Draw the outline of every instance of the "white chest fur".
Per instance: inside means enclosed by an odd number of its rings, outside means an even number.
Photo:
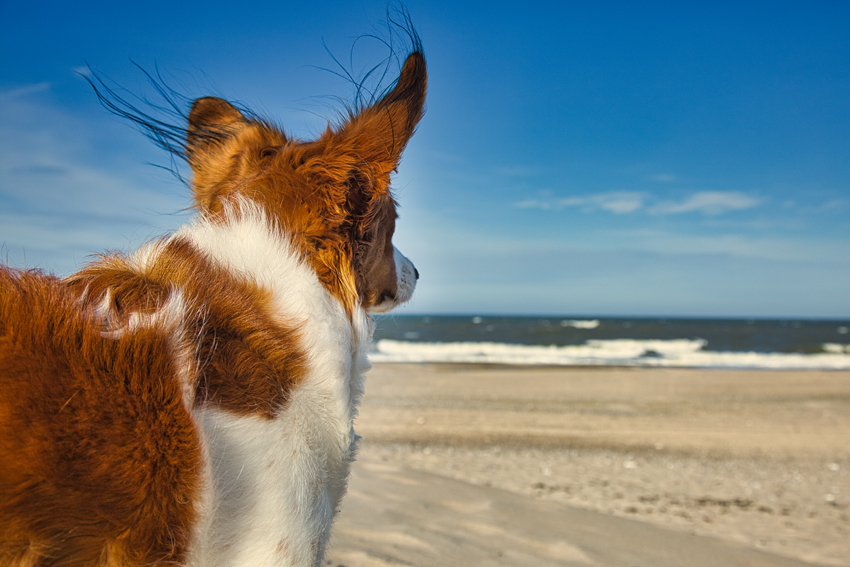
[[[200,506],[201,520],[196,526],[187,563],[192,566],[318,566],[322,560],[333,516],[345,491],[350,465],[358,443],[352,424],[362,392],[362,376],[369,366],[365,353],[372,333],[368,314],[356,308],[352,323],[339,303],[325,289],[311,269],[298,259],[288,242],[270,230],[267,222],[258,211],[246,214],[244,205],[238,219],[224,225],[199,221],[176,234],[188,238],[219,265],[272,291],[275,313],[282,321],[297,322],[308,361],[306,377],[292,392],[284,410],[271,420],[260,416],[242,416],[209,407],[194,410],[207,460],[207,482]]]

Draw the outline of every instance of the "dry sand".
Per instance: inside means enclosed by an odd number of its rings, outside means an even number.
[[[364,439],[347,498],[336,526],[327,565],[354,567],[401,565],[608,565],[612,566],[739,565],[850,565],[850,372],[822,372],[580,368],[527,368],[462,365],[377,365],[369,374],[357,429]]]

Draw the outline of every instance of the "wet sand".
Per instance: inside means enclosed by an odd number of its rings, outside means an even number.
[[[357,427],[364,440],[347,499],[336,526],[328,564],[352,567],[395,565],[850,565],[850,372],[827,372],[582,368],[528,368],[460,365],[377,365],[370,373]]]

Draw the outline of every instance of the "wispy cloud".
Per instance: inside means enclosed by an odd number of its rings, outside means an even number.
[[[172,183],[168,176],[131,158],[118,156],[108,168],[99,163],[94,130],[100,123],[81,120],[43,98],[42,94],[49,89],[46,83],[0,91],[0,235],[0,254],[16,265],[43,265],[67,274],[88,253],[106,248],[123,248],[133,241],[144,239],[178,224],[186,216],[161,214],[178,211],[188,203],[180,186],[174,191],[155,176]]]
[[[36,94],[50,90],[50,82],[42,82],[38,83],[27,85],[5,90],[0,90],[0,103],[7,104],[17,100],[24,99]]]
[[[823,204],[820,208],[824,211],[837,211],[842,212],[850,209],[850,199],[844,198],[840,198],[836,199],[833,199]]]
[[[690,213],[700,213],[713,216],[729,212],[755,208],[761,204],[762,200],[740,192],[707,191],[694,193],[680,200],[658,200],[644,192],[612,192],[581,196],[575,196],[563,198],[539,198],[529,199],[515,203],[517,208],[535,208],[545,210],[560,210],[574,206],[587,213],[601,210],[616,214],[628,214],[642,211],[654,215],[674,215]]]
[[[562,198],[540,199],[531,199],[515,203],[518,208],[536,208],[546,210],[559,210],[571,207],[577,207],[586,212],[591,212],[599,210],[604,210],[616,214],[626,214],[634,212],[644,207],[648,195],[638,192],[612,192],[600,194]]]
[[[649,208],[650,213],[665,215],[698,212],[708,215],[717,215],[732,211],[750,209],[759,205],[761,200],[739,192],[706,191],[695,193],[680,201],[663,201]]]
[[[699,256],[712,255],[777,261],[791,263],[818,263],[835,266],[850,266],[850,244],[811,237],[807,238],[791,238],[780,235],[774,235],[757,237],[731,233],[704,235],[692,234],[680,231],[675,232],[651,229],[612,232],[618,242],[624,243],[623,248],[638,251],[667,256]]]

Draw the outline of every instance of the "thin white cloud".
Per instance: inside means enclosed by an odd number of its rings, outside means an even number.
[[[646,197],[643,193],[635,193],[623,192],[621,193],[611,193],[598,196],[594,203],[601,209],[617,214],[628,214],[643,208]]]
[[[573,207],[579,208],[582,212],[589,213],[601,210],[620,215],[634,213],[642,210],[655,215],[673,215],[691,213],[701,213],[705,215],[715,216],[730,212],[749,209],[759,206],[763,201],[741,192],[706,191],[694,193],[678,201],[668,200],[654,202],[648,194],[640,192],[613,192],[563,198],[541,198],[529,199],[515,203],[517,208],[535,208],[543,210],[560,210]]]
[[[655,214],[668,215],[698,212],[708,215],[717,215],[729,212],[754,208],[760,204],[761,200],[739,192],[704,191],[695,193],[680,201],[663,201],[650,208],[649,212]]]
[[[0,103],[7,104],[17,100],[24,99],[36,94],[50,90],[50,82],[41,82],[39,83],[32,84],[5,90],[0,90]]]
[[[823,204],[820,208],[824,211],[837,211],[842,212],[850,208],[850,199],[844,198],[837,198],[829,201]]]
[[[86,254],[108,248],[121,248],[176,226],[187,215],[170,215],[189,204],[183,188],[175,184],[168,175],[140,162],[133,156],[117,156],[108,168],[98,163],[95,130],[101,122],[82,120],[40,96],[49,87],[44,83],[0,91],[0,138],[0,253],[15,265],[43,265],[67,274]]]
[[[593,212],[599,210],[604,210],[616,214],[625,214],[632,213],[642,208],[647,197],[645,194],[637,192],[612,192],[595,195],[548,199],[530,199],[514,204],[520,208],[536,208],[544,210],[561,210],[565,208],[578,207],[584,212]]]
[[[514,206],[518,208],[527,208],[531,209],[535,208],[545,210],[551,209],[552,207],[550,203],[543,200],[533,199],[528,199],[523,201],[517,202]]]
[[[786,262],[818,262],[826,264],[846,266],[850,265],[850,244],[813,238],[791,238],[779,236],[755,237],[731,233],[708,235],[702,235],[646,229],[627,231],[613,232],[615,242],[625,243],[622,249],[665,255],[681,256],[692,255],[721,255],[744,258],[753,258]]]

